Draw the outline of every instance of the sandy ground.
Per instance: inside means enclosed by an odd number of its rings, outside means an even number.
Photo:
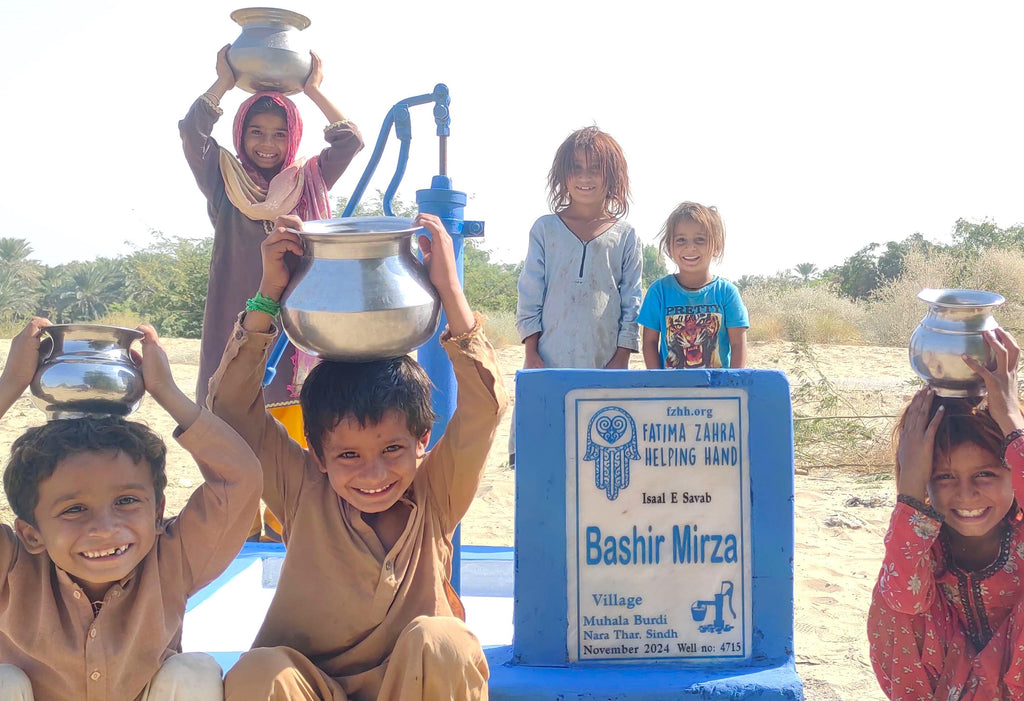
[[[810,701],[825,701],[854,699],[883,700],[868,662],[865,632],[866,611],[882,555],[882,541],[894,499],[891,477],[876,470],[815,469],[796,476],[796,520],[795,643],[797,666]],[[897,400],[912,392],[907,382],[912,376],[904,349],[851,346],[813,346],[813,352],[823,373],[840,388],[872,391]],[[478,496],[463,525],[463,544],[513,545],[514,495],[514,471],[508,468],[506,451],[510,411],[500,428]],[[201,478],[190,458],[173,440],[169,442],[167,502],[169,514],[179,510]],[[176,381],[190,394],[195,387],[198,357],[198,340],[163,339]],[[749,367],[780,369],[796,376],[804,362],[788,343],[753,344],[749,356]],[[45,421],[26,393],[0,422],[0,455],[7,455],[11,442],[27,427]],[[164,436],[170,436],[175,425],[154,402],[146,399],[134,418],[147,423]],[[522,366],[522,347],[501,348],[498,357],[510,392],[513,388],[515,370]],[[0,518],[9,524],[13,517],[0,494]],[[0,362],[5,361],[9,341],[0,340]],[[637,368],[643,365],[634,355]]]

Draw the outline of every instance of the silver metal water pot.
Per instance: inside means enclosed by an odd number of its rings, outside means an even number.
[[[133,342],[143,338],[143,333],[134,329],[92,324],[65,324],[45,327],[40,364],[30,384],[30,390],[34,404],[46,413],[49,420],[81,417],[85,415],[103,415],[126,416],[137,408],[145,392],[144,380],[140,369],[131,357],[130,347]]]
[[[273,91],[288,95],[301,92],[311,70],[311,56],[299,32],[310,25],[310,19],[298,13],[278,8],[257,7],[240,9],[231,13],[230,18],[242,26],[242,32],[228,50],[227,60],[235,75],[237,86],[248,92]]]
[[[408,218],[376,216],[339,218],[304,222],[301,235],[304,253],[281,300],[281,317],[284,331],[295,346],[307,352],[329,360],[364,361],[407,354],[430,339],[436,331],[440,313],[440,301],[425,268],[412,253],[412,238],[417,229]]]
[[[1005,301],[1001,295],[987,291],[958,289],[935,289],[927,288],[918,293],[918,298],[929,304],[929,310],[911,336],[909,347],[910,363],[916,373],[930,384],[939,396],[964,397],[984,395],[986,391],[982,379],[968,367],[961,357],[964,354],[989,367],[994,367],[994,357],[981,333],[999,327],[992,315],[994,309]]]

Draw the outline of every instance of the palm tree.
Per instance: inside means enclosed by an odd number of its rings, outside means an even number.
[[[805,283],[810,281],[818,271],[817,266],[812,263],[802,263],[795,266],[794,270],[801,278]]]
[[[37,297],[28,290],[22,280],[11,270],[0,267],[0,318],[8,321],[27,318],[32,315],[36,305]]]
[[[24,239],[3,237],[0,240],[0,271],[6,272],[29,287],[33,287],[42,275],[42,266],[29,258],[33,251],[28,241]]]
[[[102,316],[106,313],[111,305],[122,300],[125,277],[121,262],[108,259],[98,259],[94,261],[78,263],[71,267],[66,285],[61,288],[61,316],[76,321],[90,321]]]
[[[63,298],[69,285],[67,265],[60,265],[53,267],[47,267],[43,269],[39,282],[39,294],[35,314],[49,319],[54,323],[63,323],[67,321],[63,315]]]

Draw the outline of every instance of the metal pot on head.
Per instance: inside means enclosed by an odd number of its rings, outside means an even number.
[[[968,397],[985,395],[986,391],[982,379],[966,365],[961,356],[965,355],[988,367],[994,367],[994,357],[982,334],[998,327],[998,323],[992,316],[993,310],[1005,301],[1001,295],[987,291],[960,289],[935,289],[927,288],[918,293],[918,298],[929,304],[929,310],[911,336],[909,348],[910,363],[916,373],[931,385],[939,396]]]
[[[310,19],[298,13],[278,8],[256,7],[240,9],[231,13],[230,18],[242,26],[242,33],[232,44],[227,54],[227,61],[235,75],[237,86],[248,92],[273,91],[288,95],[301,92],[311,71],[311,56],[300,32],[310,25]]]
[[[440,301],[425,268],[412,252],[412,238],[417,229],[408,218],[378,217],[352,217],[304,222],[301,235],[304,253],[281,300],[281,318],[284,331],[295,346],[322,359],[343,361],[365,361],[407,354],[430,339],[436,331],[440,314]]]
[[[145,392],[145,385],[141,371],[129,352],[132,343],[143,338],[143,333],[134,329],[92,324],[66,324],[45,327],[40,364],[29,386],[34,404],[46,413],[49,420],[81,417],[88,415],[127,416],[137,408]]]

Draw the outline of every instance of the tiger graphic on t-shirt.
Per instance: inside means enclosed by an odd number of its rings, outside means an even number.
[[[684,313],[666,315],[666,337],[667,357],[665,361],[665,368],[721,368],[721,362],[718,350],[718,335],[722,322],[722,315],[718,313]]]

